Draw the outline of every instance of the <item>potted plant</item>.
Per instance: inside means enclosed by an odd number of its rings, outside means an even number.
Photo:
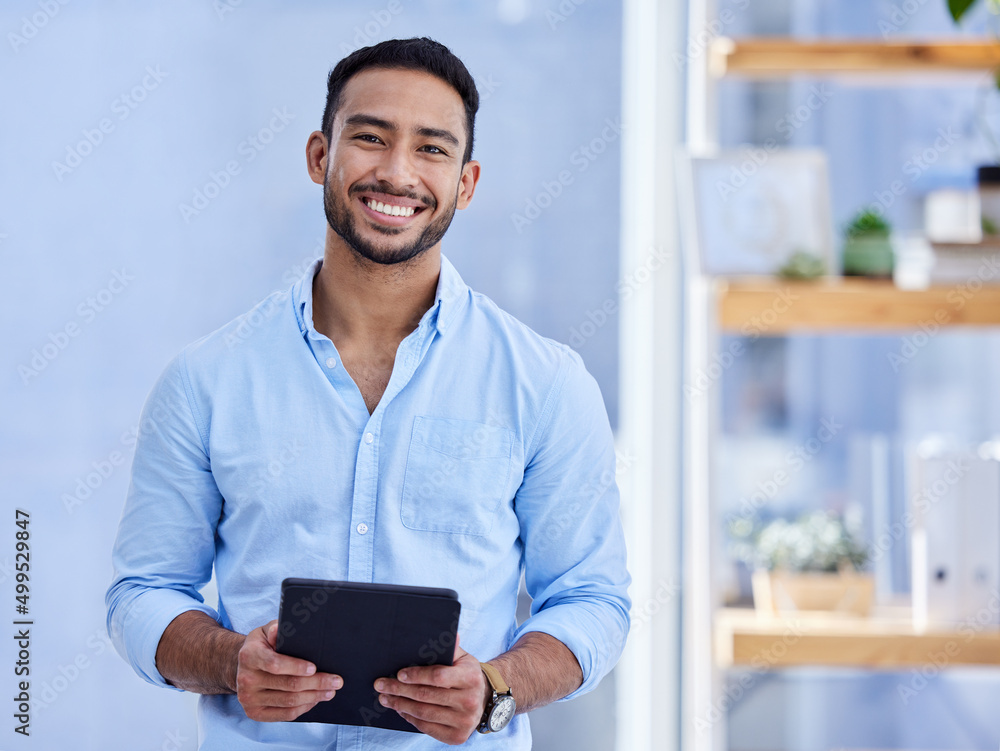
[[[858,213],[846,227],[842,261],[844,276],[862,276],[878,278],[891,278],[893,269],[893,252],[890,238],[891,228],[887,221],[877,213],[868,208]]]
[[[866,616],[870,610],[874,589],[872,576],[861,571],[868,560],[868,550],[838,514],[824,511],[806,514],[793,521],[778,518],[765,525],[746,519],[739,519],[730,523],[730,532],[734,540],[733,552],[751,568],[755,610],[761,613],[774,614],[805,611],[832,611]]]

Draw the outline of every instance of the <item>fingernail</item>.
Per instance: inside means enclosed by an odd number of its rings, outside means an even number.
[[[405,672],[400,672],[398,675],[399,680],[404,682],[408,680],[408,674]]]
[[[334,695],[335,691],[329,691],[325,692],[324,697],[327,700],[332,699]]]
[[[380,695],[379,698],[380,703],[385,706],[388,706],[389,700],[388,696],[384,695]]]
[[[333,686],[335,689],[339,689],[343,687],[343,682],[342,678],[338,677],[333,679]]]
[[[311,675],[315,673],[316,672],[316,668],[314,665],[311,664],[306,667],[306,673],[307,675]]]
[[[386,686],[385,681],[380,679],[375,682],[375,687],[377,691],[382,691],[384,690]]]

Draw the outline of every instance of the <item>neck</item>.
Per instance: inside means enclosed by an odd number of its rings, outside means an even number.
[[[313,315],[315,328],[338,345],[342,342],[398,343],[416,328],[423,314],[433,305],[440,271],[440,245],[433,247],[407,262],[390,265],[377,264],[360,257],[328,226],[323,263],[313,282]]]

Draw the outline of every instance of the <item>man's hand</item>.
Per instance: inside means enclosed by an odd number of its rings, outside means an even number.
[[[414,666],[398,671],[397,680],[382,677],[375,682],[381,704],[394,710],[420,731],[449,745],[463,744],[478,727],[484,711],[488,685],[478,660],[463,650],[456,642],[453,666]]]
[[[275,651],[278,621],[274,620],[248,634],[239,654],[236,680],[237,696],[249,719],[266,722],[291,721],[321,702],[332,698],[344,682],[340,676],[316,672],[316,666],[308,661],[280,654]]]

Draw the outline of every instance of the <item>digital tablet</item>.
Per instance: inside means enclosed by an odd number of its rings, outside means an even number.
[[[399,669],[415,665],[452,665],[460,611],[457,593],[449,589],[381,584],[287,578],[282,582],[277,652],[313,662],[319,671],[340,675],[345,682],[332,699],[321,702],[294,721],[315,722],[374,727],[413,732],[419,732],[394,711],[380,705],[374,683],[379,677],[394,677]]]

